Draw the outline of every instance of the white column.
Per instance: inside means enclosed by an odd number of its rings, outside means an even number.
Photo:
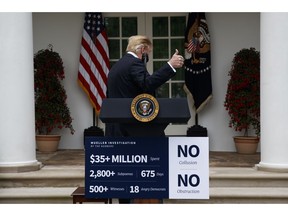
[[[19,172],[35,170],[39,169],[40,164],[36,159],[35,141],[34,90],[33,55],[33,42],[32,19],[32,13],[0,13],[0,98],[0,172]]]
[[[288,40],[288,13],[261,13],[261,51],[261,116],[261,162],[257,165],[258,169],[270,171],[288,172],[288,141],[287,137],[288,133]]]

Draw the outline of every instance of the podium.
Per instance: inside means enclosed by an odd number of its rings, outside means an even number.
[[[134,98],[107,98],[103,100],[102,105],[101,111],[99,117],[103,123],[119,123],[125,126],[128,136],[161,136],[165,135],[164,131],[170,123],[187,123],[190,118],[190,113],[187,100],[186,98],[158,98],[157,100],[159,104],[159,112],[156,118],[149,122],[140,122],[134,118],[131,112],[131,103]]]
[[[190,118],[190,113],[187,100],[186,98],[177,98],[173,99],[165,98],[158,98],[157,100],[159,104],[159,112],[155,119],[149,122],[141,122],[134,118],[131,112],[131,105],[133,98],[107,98],[102,101],[102,106],[99,117],[103,123],[120,123],[125,129],[127,136],[141,137],[166,136],[164,131],[170,123],[187,123]],[[162,200],[156,199],[133,199],[133,203],[162,203]]]

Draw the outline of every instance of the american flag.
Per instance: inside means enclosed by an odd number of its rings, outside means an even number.
[[[187,49],[188,52],[191,53],[196,51],[198,46],[198,40],[194,37],[192,37],[192,38],[189,42]]]
[[[80,57],[80,61],[78,75],[78,80],[80,85],[89,97],[90,101],[95,109],[98,114],[102,104],[102,100],[106,97],[107,83],[107,78],[110,66],[109,65],[109,60],[108,39],[102,17],[102,13],[85,13],[85,20],[82,38],[81,45]]]

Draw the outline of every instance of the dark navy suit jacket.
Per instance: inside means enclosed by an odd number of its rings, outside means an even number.
[[[140,94],[144,93],[148,93],[153,94],[157,88],[163,84],[176,74],[175,73],[168,63],[164,64],[161,68],[150,75],[147,70],[144,63],[139,59],[128,53],[119,60],[111,69],[108,75],[108,90],[107,94],[108,98],[133,98]]]
[[[144,63],[141,59],[135,57],[131,54],[127,53],[117,63],[113,65],[108,75],[108,83],[107,98],[133,98],[140,94],[145,93],[154,94],[155,90],[171,78],[176,74],[173,70],[168,63],[164,64],[160,69],[156,71],[151,75],[148,72]],[[105,136],[129,136],[125,130],[125,124],[110,124],[106,123]]]

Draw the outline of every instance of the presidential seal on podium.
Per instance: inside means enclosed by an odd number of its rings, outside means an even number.
[[[159,109],[159,104],[156,98],[149,94],[145,93],[137,96],[132,100],[131,105],[131,111],[134,118],[141,122],[149,122],[153,120],[158,115]]]

